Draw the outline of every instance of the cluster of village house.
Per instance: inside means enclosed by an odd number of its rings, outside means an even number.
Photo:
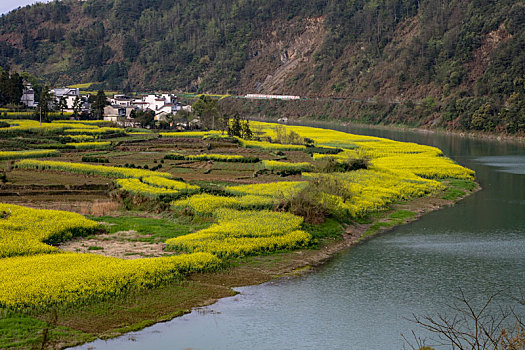
[[[150,110],[154,112],[156,121],[166,121],[167,117],[171,115],[175,115],[178,111],[183,110],[191,111],[191,106],[183,106],[174,94],[150,94],[138,96],[133,98],[122,94],[118,94],[108,99],[109,105],[104,108],[104,120],[112,121],[124,124],[132,124],[132,111],[145,111]],[[64,112],[73,112],[75,102],[79,97],[80,101],[80,108],[82,112],[89,112],[91,109],[91,105],[88,100],[88,96],[81,96],[78,88],[55,88],[50,91],[55,96],[57,106],[61,100],[65,101]],[[29,84],[24,91],[20,102],[30,108],[37,107],[34,91]]]

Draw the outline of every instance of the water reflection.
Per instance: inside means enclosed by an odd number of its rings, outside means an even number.
[[[485,165],[500,168],[500,171],[509,173],[514,174],[525,174],[525,156],[493,156],[489,157],[483,157],[475,158],[475,161],[485,164]]]

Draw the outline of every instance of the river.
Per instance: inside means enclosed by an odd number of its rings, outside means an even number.
[[[240,295],[223,299],[208,307],[198,309],[182,317],[107,341],[100,340],[82,346],[77,349],[251,349],[402,349],[404,342],[401,334],[411,337],[411,330],[424,337],[429,336],[410,321],[412,314],[435,316],[449,311],[447,305],[453,304],[461,289],[475,306],[481,305],[489,295],[502,290],[494,305],[513,306],[517,304],[510,296],[521,297],[525,294],[525,146],[518,144],[492,140],[467,139],[460,136],[358,127],[334,128],[339,130],[436,146],[455,161],[476,171],[477,179],[483,189],[453,206],[429,213],[417,221],[394,229],[340,254],[314,272],[298,277],[277,280],[256,286],[238,288]]]

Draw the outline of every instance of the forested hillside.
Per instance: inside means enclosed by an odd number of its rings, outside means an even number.
[[[252,114],[277,113],[296,116],[308,113],[307,117],[353,119],[374,123],[400,123],[514,133],[525,132],[525,1],[507,0],[300,0],[85,0],[66,0],[26,7],[0,18],[0,66],[34,74],[53,84],[100,82],[97,87],[126,90],[150,90],[154,89],[244,94],[249,93],[271,93],[307,96],[349,98],[341,102],[311,102],[306,109],[299,103],[237,106]],[[371,99],[373,103],[355,102]]]

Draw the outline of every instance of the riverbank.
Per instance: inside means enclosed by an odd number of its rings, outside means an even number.
[[[107,339],[119,336],[129,332],[139,330],[159,322],[164,322],[188,313],[193,309],[213,304],[219,299],[235,295],[233,288],[259,284],[279,278],[289,278],[312,271],[315,267],[325,263],[338,254],[375,235],[384,233],[397,226],[411,222],[430,212],[453,204],[481,188],[478,186],[453,199],[443,199],[451,189],[459,189],[455,186],[449,185],[446,190],[431,196],[394,204],[390,210],[375,214],[366,222],[347,224],[338,238],[327,238],[319,242],[314,248],[282,252],[261,256],[253,256],[228,261],[228,267],[216,272],[192,274],[181,282],[134,294],[123,300],[93,304],[79,309],[60,312],[56,315],[52,314],[39,315],[38,319],[48,322],[56,317],[56,328],[76,329],[77,333],[68,333],[68,340],[61,337],[48,341],[46,347],[56,349],[77,345],[99,338]]]
[[[300,100],[292,101],[227,99],[222,101],[224,109],[228,111],[243,111],[243,115],[254,120],[263,120],[277,122],[278,119],[285,117],[291,123],[316,123],[346,126],[362,126],[376,128],[396,129],[459,135],[483,139],[490,139],[514,141],[521,143],[525,142],[525,135],[513,135],[473,130],[466,131],[458,130],[449,130],[434,126],[441,124],[437,121],[443,118],[438,115],[424,117],[413,109],[404,109],[396,116],[391,114],[391,108],[384,105],[371,104],[367,103],[363,104],[342,101],[321,103],[317,100]],[[398,105],[397,107],[406,107],[406,105]],[[398,121],[407,124],[397,124]],[[364,107],[362,110],[359,106]]]
[[[430,335],[416,328],[408,319],[414,314],[434,316],[449,311],[445,306],[454,302],[460,287],[469,298],[484,302],[489,294],[502,286],[509,286],[510,294],[519,297],[524,284],[516,281],[516,275],[523,271],[523,221],[524,149],[514,144],[472,141],[467,139],[434,136],[430,138],[415,133],[397,134],[397,140],[431,144],[438,147],[458,162],[476,171],[476,178],[484,188],[453,206],[431,212],[420,219],[375,237],[365,244],[358,244],[308,273],[298,277],[276,280],[260,285],[238,289],[242,294],[234,297],[222,299],[217,303],[166,323],[107,342],[100,341],[83,347],[91,346],[102,350],[120,347],[170,349],[175,348],[228,349],[244,347],[254,339],[259,339],[253,347],[258,350],[273,348],[343,348],[349,344],[360,349],[374,348],[378,349],[401,348],[406,344],[400,336],[414,330],[418,336],[428,339]],[[503,169],[497,165],[507,156],[517,166],[512,169]],[[521,309],[514,299],[504,299],[501,305]],[[371,131],[368,135],[379,136],[384,134]],[[391,132],[390,137],[396,139],[396,135]]]
[[[525,143],[525,136],[503,134],[471,131],[456,131],[439,128],[435,129],[431,129],[416,127],[416,128],[400,125],[378,125],[364,124],[342,123],[342,126],[350,127],[354,126],[361,127],[367,127],[388,130],[393,129],[403,131],[411,131],[423,134],[437,134],[458,136],[472,139],[489,140],[493,140],[520,143]]]
[[[92,172],[103,175],[110,171],[136,176],[135,180],[116,180],[125,190],[114,188],[126,211],[96,220],[108,226],[108,235],[89,237],[73,248],[73,255],[83,249],[106,256],[101,261],[115,261],[111,257],[129,258],[131,253],[138,258],[157,256],[151,250],[151,244],[162,248],[165,254],[206,250],[221,258],[222,269],[213,273],[195,274],[173,281],[169,274],[150,289],[130,288],[116,298],[97,298],[86,293],[70,295],[77,302],[45,308],[53,311],[45,313],[38,308],[26,308],[28,317],[14,314],[3,315],[0,321],[13,332],[1,340],[0,349],[27,343],[29,347],[60,348],[100,337],[109,338],[184,314],[190,310],[234,293],[231,288],[264,282],[277,277],[297,274],[322,263],[348,247],[389,228],[415,219],[424,213],[452,203],[477,187],[473,181],[473,172],[456,164],[447,158],[437,148],[327,130],[302,127],[285,127],[262,123],[251,123],[255,132],[268,138],[292,136],[315,140],[316,147],[268,142],[264,140],[247,140],[210,137],[204,133],[176,133],[136,145],[123,144],[114,152],[96,153],[117,167],[85,165],[78,154],[63,154],[68,161],[20,161],[7,176],[14,186],[34,181],[36,175],[47,186],[58,174],[84,172],[84,176],[70,176],[68,182],[86,182]],[[196,191],[183,199],[169,198],[170,202],[154,199],[157,193],[174,193],[152,185],[181,185],[181,180],[186,189]],[[196,151],[218,159],[253,159],[257,156],[258,162],[213,162],[191,159]],[[108,238],[119,242],[122,256],[105,243]],[[49,289],[45,297],[53,301],[65,296]],[[302,174],[283,171],[300,165]],[[161,257],[142,261],[146,263],[163,261]],[[152,172],[161,166],[169,172]],[[158,178],[159,174],[180,181]],[[19,258],[31,264],[34,259]],[[33,286],[42,275],[35,275]],[[415,198],[421,198],[413,202],[401,202]],[[28,325],[20,327],[21,318]],[[155,217],[154,211],[166,214]],[[51,203],[40,203],[46,209]],[[29,192],[27,200],[34,200]]]
[[[522,144],[525,143],[525,136],[483,132],[469,131],[461,131],[449,130],[440,128],[432,129],[417,127],[412,127],[398,124],[386,125],[371,124],[348,122],[342,122],[339,120],[330,121],[330,124],[350,128],[354,127],[361,128],[361,127],[382,130],[395,130],[405,132],[414,132],[422,134],[436,134],[458,136],[463,138],[485,140],[492,140],[516,143]],[[302,125],[322,127],[322,126],[327,124],[326,122],[314,119],[296,119],[290,118],[286,124],[291,125]],[[277,120],[262,119],[254,118],[253,120],[265,122],[277,122]]]

